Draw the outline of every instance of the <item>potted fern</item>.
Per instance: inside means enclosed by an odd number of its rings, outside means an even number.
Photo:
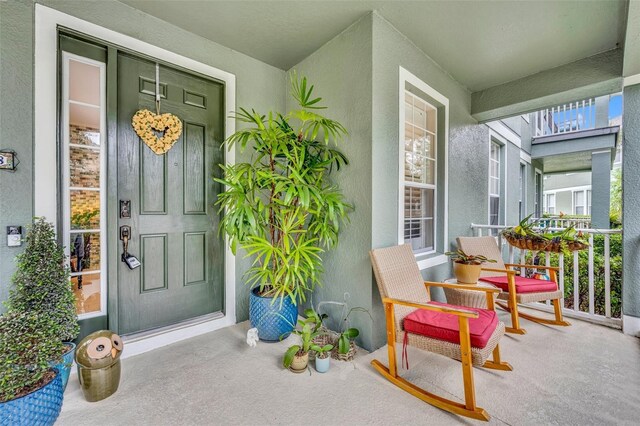
[[[46,222],[44,218],[37,218],[29,229],[26,238],[26,246],[24,252],[17,256],[17,270],[12,280],[14,285],[7,304],[9,311],[28,312],[37,314],[50,320],[55,326],[54,330],[59,341],[64,343],[60,350],[50,361],[59,369],[65,388],[67,383],[74,356],[75,345],[72,341],[78,336],[79,330],[76,313],[75,300],[69,277],[69,272],[66,262],[66,256],[62,247],[57,243],[55,231],[51,223]]]
[[[248,126],[228,137],[224,144],[229,151],[238,145],[241,151],[252,150],[251,161],[228,166],[220,165],[223,170],[223,178],[215,180],[227,188],[219,195],[217,204],[223,216],[220,230],[228,236],[233,254],[239,246],[253,259],[252,266],[245,274],[247,284],[251,287],[249,308],[252,327],[257,327],[260,340],[275,341],[288,337],[296,322],[298,304],[304,302],[320,280],[323,269],[322,252],[336,246],[340,229],[352,207],[344,198],[338,186],[329,179],[331,174],[349,161],[334,145],[348,132],[341,124],[319,114],[321,98],[313,98],[313,86],[308,86],[307,80],[291,73],[291,93],[299,107],[286,114],[270,112],[265,116],[253,110],[240,109],[235,116],[236,120]]]
[[[61,410],[64,388],[60,372],[51,366],[50,360],[59,354],[63,346],[56,332],[56,324],[45,316],[34,313],[16,311],[0,316],[0,424],[26,425],[30,424],[53,425]]]
[[[454,274],[458,282],[464,284],[477,284],[479,278],[481,273],[482,264],[486,262],[492,263],[496,263],[496,260],[486,258],[485,256],[479,255],[468,255],[463,250],[459,249],[455,251],[444,253],[451,258],[453,262],[453,268]]]

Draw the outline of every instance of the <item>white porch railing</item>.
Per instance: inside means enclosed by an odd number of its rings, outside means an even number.
[[[571,318],[576,318],[620,329],[622,325],[619,311],[612,315],[612,281],[611,258],[611,236],[623,233],[621,229],[581,229],[580,231],[588,235],[589,244],[587,261],[588,275],[586,280],[580,278],[580,266],[585,262],[580,260],[579,252],[575,251],[572,255],[572,280],[573,290],[572,294],[565,293],[565,283],[569,283],[565,268],[565,256],[562,252],[558,254],[556,264],[552,264],[551,257],[547,251],[540,254],[544,257],[545,266],[559,266],[558,281],[559,287],[565,296],[561,301],[564,315]],[[596,266],[594,260],[594,235],[603,235],[603,253],[604,301],[600,300],[596,303]],[[509,263],[519,263],[514,261],[527,258],[529,254],[535,256],[535,252],[515,248],[507,243],[505,239],[499,234],[496,238],[504,254],[504,246],[508,245],[508,253]],[[500,231],[509,227],[473,224],[471,226],[475,236],[489,235],[491,231]],[[553,313],[553,307],[548,302],[527,304],[526,306]],[[588,296],[586,301],[580,294],[580,289],[588,288]],[[558,231],[564,228],[544,228],[550,231]],[[619,293],[613,297],[621,297],[622,285],[620,285]]]
[[[539,223],[542,227],[561,228],[567,228],[572,226],[577,229],[589,229],[591,226],[591,217],[579,218],[565,218],[558,216],[550,216],[552,217],[532,218],[531,221]]]
[[[534,137],[547,136],[561,134],[596,128],[596,107],[595,98],[589,99],[570,103],[557,106],[534,112],[535,133]]]

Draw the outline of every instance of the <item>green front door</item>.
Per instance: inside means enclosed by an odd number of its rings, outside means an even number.
[[[129,226],[132,232],[127,251],[140,260],[141,266],[132,270],[122,261],[117,262],[117,277],[118,332],[124,335],[174,324],[197,317],[222,311],[224,296],[224,245],[218,234],[219,215],[213,205],[221,188],[211,179],[221,173],[217,164],[225,162],[222,149],[224,114],[223,103],[224,85],[204,78],[164,66],[160,66],[161,113],[173,113],[183,122],[182,135],[166,154],[158,155],[142,142],[132,128],[131,121],[136,111],[145,108],[155,113],[155,63],[123,53],[118,53],[117,64],[117,166],[109,164],[109,169],[117,168],[117,202],[130,201],[130,219],[118,214],[117,229],[108,230],[120,234],[120,226]],[[120,243],[119,255],[123,250]]]

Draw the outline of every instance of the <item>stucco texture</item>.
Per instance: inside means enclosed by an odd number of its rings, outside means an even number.
[[[341,231],[337,248],[324,254],[325,272],[322,280],[324,285],[315,292],[312,299],[315,305],[321,301],[332,301],[343,302],[347,293],[349,307],[362,307],[371,311],[372,289],[372,272],[368,255],[371,245],[372,182],[371,153],[371,106],[372,102],[371,87],[372,58],[371,37],[372,19],[368,16],[358,21],[293,68],[301,75],[306,76],[315,87],[314,95],[323,97],[323,104],[328,107],[322,113],[342,123],[350,133],[339,145],[339,149],[350,159],[350,164],[334,174],[334,180],[342,188],[345,198],[355,206],[348,223]],[[370,349],[373,345],[371,319],[365,314],[354,313],[350,318],[351,324],[359,329],[361,333],[358,343]],[[294,100],[288,100],[289,109],[295,108]]]
[[[623,281],[624,285],[622,310],[624,315],[640,317],[640,263],[640,179],[638,179],[638,170],[640,170],[640,119],[640,84],[624,88],[624,109],[623,126],[624,130],[623,181],[623,216],[624,222],[623,245]]]
[[[372,183],[372,249],[398,244],[399,143],[399,66],[403,67],[450,100],[448,155],[448,239],[445,243],[445,249],[451,248],[458,235],[471,235],[470,223],[487,223],[488,170],[489,136],[487,126],[479,126],[470,114],[471,94],[386,20],[373,12],[373,58]],[[374,347],[381,347],[385,343],[384,316],[377,288],[374,287],[372,304],[376,327],[374,331]],[[450,264],[446,263],[429,269],[424,272],[425,279],[436,280],[447,279],[450,275]]]
[[[4,230],[7,225],[28,225],[33,214],[33,66],[34,2],[26,0],[0,2],[0,68],[0,132],[1,148],[11,148],[17,151],[21,163],[15,174],[3,173],[0,180],[0,229]],[[37,2],[71,15],[229,72],[236,75],[236,105],[263,110],[283,110],[285,105],[285,73],[281,70],[167,23],[119,2],[111,0],[91,1],[56,1]],[[10,285],[10,277],[15,269],[14,257],[21,250],[7,247],[5,237],[0,242],[0,300],[4,300]],[[248,264],[240,252],[236,268],[236,308],[238,321],[248,318],[248,290],[242,282],[242,275]],[[237,162],[242,160],[242,155],[236,155]]]

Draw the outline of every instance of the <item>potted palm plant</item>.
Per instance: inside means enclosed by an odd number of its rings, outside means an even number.
[[[56,332],[57,325],[45,316],[34,313],[14,311],[0,317],[0,424],[26,425],[30,424],[53,425],[61,410],[64,390],[61,373],[50,365],[50,360],[58,355],[63,348]]]
[[[73,361],[75,345],[72,341],[78,336],[79,330],[76,313],[75,298],[71,287],[64,249],[57,243],[54,227],[43,218],[37,218],[29,230],[26,237],[26,246],[24,252],[17,256],[17,270],[13,278],[14,287],[11,291],[7,306],[10,311],[29,312],[36,313],[50,320],[55,326],[54,330],[59,341],[64,343],[59,352],[50,361],[59,369],[64,386],[66,386]]]
[[[313,86],[308,86],[306,79],[291,73],[291,93],[299,108],[284,114],[270,112],[266,115],[240,108],[234,118],[248,126],[232,134],[224,143],[227,149],[234,149],[238,145],[241,151],[252,149],[252,161],[230,165],[219,165],[223,170],[223,178],[215,180],[225,186],[226,190],[219,195],[217,203],[223,216],[220,228],[229,238],[234,255],[239,245],[253,261],[252,266],[245,274],[247,284],[251,287],[249,312],[252,327],[257,327],[260,340],[276,341],[289,335],[296,323],[298,303],[303,303],[319,282],[323,269],[322,252],[336,246],[340,229],[352,207],[344,198],[338,186],[330,180],[330,174],[349,162],[334,145],[348,132],[341,124],[318,113],[321,99],[312,97]]]
[[[468,284],[477,284],[479,278],[481,273],[482,264],[486,262],[492,263],[496,263],[496,260],[486,258],[485,256],[479,255],[468,255],[463,250],[459,249],[456,251],[444,253],[452,259],[454,275],[459,283]]]

